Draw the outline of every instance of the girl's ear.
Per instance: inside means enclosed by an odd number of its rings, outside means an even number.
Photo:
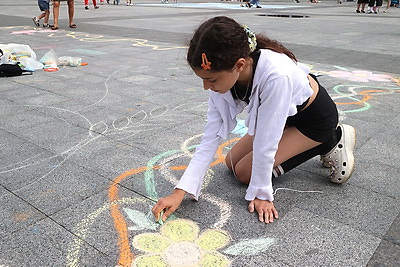
[[[234,69],[235,68],[240,72],[242,72],[244,69],[246,62],[246,60],[244,58],[240,58],[236,61],[235,65]]]

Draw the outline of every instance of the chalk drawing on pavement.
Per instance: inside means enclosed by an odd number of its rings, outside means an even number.
[[[249,255],[249,251],[256,254],[266,251],[277,240],[267,237],[241,240],[226,249],[226,246],[232,241],[228,232],[221,229],[231,216],[230,212],[231,208],[229,203],[205,192],[203,199],[219,207],[221,215],[216,217],[217,222],[213,225],[212,229],[206,230],[199,235],[200,229],[194,221],[181,219],[169,220],[161,226],[155,223],[153,217],[132,208],[132,204],[146,201],[138,199],[119,198],[118,184],[129,177],[144,174],[147,196],[155,201],[159,198],[155,189],[154,172],[165,168],[171,170],[184,170],[187,166],[165,166],[156,163],[161,160],[178,154],[182,156],[187,155],[189,150],[193,150],[195,146],[184,147],[184,152],[177,150],[167,151],[151,159],[146,166],[130,170],[116,177],[111,184],[108,192],[109,200],[104,206],[91,214],[75,227],[74,231],[78,237],[69,245],[67,260],[67,266],[75,266],[79,262],[81,246],[91,226],[102,213],[109,209],[118,237],[117,245],[119,249],[119,258],[117,264],[121,266],[135,266],[139,267],[150,266],[192,266],[186,264],[202,264],[199,266],[230,266],[229,256]],[[215,166],[223,162],[223,149],[232,142],[236,142],[239,138],[235,138],[221,145],[218,149],[216,159],[210,166]],[[134,231],[139,232],[144,230],[150,230],[154,232],[141,233],[130,239],[130,232]],[[139,255],[134,254],[133,249],[141,251]],[[182,257],[180,253],[191,255],[190,257]],[[172,180],[177,179],[170,177],[166,180]],[[159,233],[155,232],[160,226]],[[122,205],[127,206],[121,210]],[[185,144],[189,145],[186,139]]]
[[[50,29],[40,28],[41,27],[23,26],[8,26],[6,27],[0,27],[0,30],[11,30],[11,32],[8,32],[12,35],[33,35],[39,33],[49,33],[48,36],[53,36],[57,32]]]
[[[147,230],[157,232],[159,225],[141,220],[140,223],[132,220],[130,214],[138,215],[141,210],[137,210],[137,204],[144,200],[120,198],[118,186],[126,178],[140,175],[145,183],[147,196],[155,202],[158,198],[155,180],[155,171],[160,172],[167,181],[176,182],[175,172],[185,170],[186,166],[182,165],[172,166],[173,160],[182,157],[192,157],[195,145],[190,144],[199,137],[197,136],[184,141],[179,150],[173,150],[162,153],[149,160],[147,165],[129,170],[116,177],[110,186],[108,191],[109,201],[101,208],[91,213],[77,225],[74,231],[78,236],[70,245],[68,251],[68,267],[80,262],[81,250],[85,238],[90,232],[91,227],[105,212],[109,211],[118,237],[116,244],[118,248],[118,264],[124,266],[130,266],[139,256],[142,261],[136,261],[136,265],[144,264],[147,255],[135,255],[132,234],[140,231]],[[157,107],[149,111],[142,110],[132,115],[127,116],[126,123],[117,125],[114,120],[110,123],[103,121],[93,123],[79,112],[49,107],[34,107],[43,109],[56,110],[61,114],[54,112],[50,115],[62,118],[61,113],[71,113],[87,122],[88,127],[93,130],[92,126],[97,125],[103,130],[91,133],[80,142],[70,148],[59,153],[69,154],[65,160],[79,149],[84,149],[89,143],[93,142],[99,138],[114,135],[121,135],[121,139],[127,136],[134,135],[140,131],[163,129],[167,125],[173,125],[177,123],[175,119],[170,119],[165,123],[157,124],[169,118],[171,111],[174,115],[185,116],[183,111],[191,105],[182,105],[182,111],[179,107],[169,108],[167,106]],[[263,239],[238,240],[228,248],[219,248],[215,250],[230,261],[229,257],[235,254],[244,255],[250,251],[261,252],[251,248],[252,244],[259,244],[255,247],[264,251],[276,241],[264,236]],[[360,87],[365,95],[374,89],[373,93],[378,94],[399,92],[400,88],[375,88],[365,85],[342,85],[335,91],[339,97],[348,99],[360,95],[359,91]],[[215,230],[222,229],[232,215],[230,205],[227,201],[223,201],[216,196],[205,193],[203,199],[218,207],[220,211],[212,228]],[[213,179],[213,167],[222,163],[224,159],[223,152],[224,148],[237,140],[233,139],[221,145],[207,175],[205,186]],[[107,91],[96,103],[104,101],[108,95]],[[246,131],[242,128],[237,129],[239,135]],[[5,171],[14,171],[18,167],[14,166]],[[204,108],[204,103],[199,103],[198,107]],[[215,256],[220,254],[213,254],[214,259],[222,259]],[[149,127],[145,129],[141,129],[144,124]],[[344,93],[342,89],[345,89],[351,93]],[[154,262],[161,257],[155,257]],[[50,111],[43,111],[44,115]],[[170,250],[163,250],[164,254]]]
[[[177,175],[186,169],[186,165],[172,165],[175,160],[184,157],[192,157],[195,146],[201,135],[197,135],[187,139],[181,144],[180,149],[167,151],[150,159],[145,166],[135,168],[122,173],[114,179],[108,190],[109,201],[99,210],[82,221],[74,230],[80,238],[89,234],[91,226],[99,219],[101,214],[109,210],[118,239],[115,243],[118,251],[117,264],[121,266],[145,266],[149,264],[156,266],[167,266],[174,262],[176,256],[170,255],[172,241],[163,236],[160,225],[156,223],[149,212],[145,212],[137,207],[139,200],[130,200],[120,197],[118,185],[128,178],[136,177],[144,182],[147,197],[153,201],[158,199],[156,179],[156,171],[167,182],[175,185],[178,180]],[[180,112],[191,106],[186,104],[179,108],[159,107],[150,112],[142,110],[131,116],[127,116],[123,123],[116,125],[114,121],[110,124],[103,121],[92,125],[97,125],[102,129],[101,134],[105,136],[115,135],[117,139],[119,134],[124,135],[121,139],[134,135],[141,131],[162,129],[167,125],[173,125],[177,121],[168,121],[161,126],[157,124],[170,116],[172,111],[176,116],[185,116],[185,112]],[[370,107],[368,100],[381,94],[392,94],[400,91],[400,87],[385,75],[386,82],[393,82],[393,87],[379,87],[364,83],[352,85],[345,84],[334,86],[332,95],[339,107],[347,105],[346,113],[365,111]],[[223,265],[232,262],[231,256],[238,255],[253,255],[265,251],[278,241],[273,238],[264,237],[231,241],[223,247],[216,247],[212,258]],[[210,231],[222,231],[228,237],[230,232],[222,230],[232,216],[229,202],[207,193],[202,194],[202,199],[219,208],[219,213]],[[207,173],[203,187],[207,187],[214,176],[213,166],[223,163],[224,158],[223,151],[231,144],[239,139],[239,137],[222,144],[218,149],[215,159]],[[68,267],[80,262],[81,253],[79,239],[71,244],[68,254]],[[186,240],[181,242],[191,242],[192,244],[185,243],[185,247],[192,247],[187,253],[195,255],[202,255],[201,251],[202,247],[198,247],[196,242]],[[234,133],[241,136],[247,132],[241,121]],[[153,244],[157,238],[161,239],[159,248]],[[190,220],[184,220],[188,225],[197,224]],[[170,220],[163,225],[169,224],[182,219]],[[193,256],[193,258],[201,262],[204,258]],[[201,103],[198,107],[203,108],[206,103]],[[146,129],[141,129],[141,125],[146,125]],[[198,238],[202,235],[199,230]],[[101,100],[105,99],[106,95]]]
[[[365,111],[371,108],[371,105],[368,101],[372,99],[376,95],[391,94],[400,92],[400,87],[395,88],[393,87],[383,87],[375,86],[367,85],[369,86],[357,85],[336,85],[333,89],[337,95],[332,97],[335,101],[335,103],[339,106],[343,105],[355,107],[351,109],[341,110],[340,113],[349,113]],[[342,102],[340,99],[349,100]]]
[[[9,34],[18,35],[33,35],[37,33],[50,33],[50,36],[53,36],[55,32],[52,30],[44,30],[38,29],[34,29],[32,30],[28,30],[14,31]]]
[[[379,73],[363,70],[348,70],[347,68],[339,66],[332,66],[337,70],[313,70],[314,75],[326,75],[330,77],[347,80],[353,82],[351,83],[358,82],[361,84],[350,84],[346,83],[333,86],[333,93],[329,92],[332,98],[338,106],[346,106],[346,108],[340,109],[339,107],[339,113],[342,114],[365,111],[371,108],[369,101],[376,95],[391,94],[400,92],[400,78],[392,74]],[[309,65],[312,70],[314,65]]]
[[[133,43],[132,46],[135,46],[151,48],[153,50],[158,50],[162,51],[176,49],[185,49],[188,47],[186,46],[179,46],[159,44],[155,44],[150,42],[149,40],[137,38],[108,38],[103,35],[90,34],[75,32],[67,32],[66,36],[71,38],[76,39],[82,42],[122,42],[124,41]]]
[[[174,263],[179,255],[174,255],[173,243],[185,242],[185,248],[190,247],[189,253],[193,253],[200,256],[194,258],[208,262],[201,255],[203,250],[213,250],[208,259],[226,264],[231,262],[230,256],[244,255],[255,255],[265,251],[278,240],[266,237],[238,240],[234,243],[228,231],[222,230],[232,216],[230,203],[208,193],[202,194],[203,199],[218,207],[219,211],[211,228],[199,231],[188,240],[175,240],[169,236],[181,238],[178,233],[190,226],[194,229],[199,226],[193,221],[178,219],[169,221],[161,226],[150,220],[140,207],[152,205],[158,198],[155,172],[159,172],[162,178],[174,184],[177,180],[176,173],[186,169],[186,165],[172,165],[175,159],[192,156],[195,145],[191,144],[200,137],[194,136],[184,141],[179,149],[164,152],[150,159],[145,166],[134,168],[122,173],[113,180],[108,189],[108,200],[99,208],[91,212],[76,225],[72,231],[77,234],[68,247],[67,266],[78,266],[81,262],[82,252],[88,236],[95,233],[95,223],[103,220],[109,212],[117,237],[115,244],[118,251],[118,259],[116,264],[123,266],[144,266],[147,262],[161,264],[167,264]],[[170,112],[177,112],[172,115],[186,116],[184,109],[161,106],[150,111],[141,110],[125,117],[117,118],[110,123],[100,118],[98,122],[92,122],[79,111],[73,111],[65,109],[59,109],[60,111],[73,114],[87,121],[90,129],[83,139],[57,154],[65,156],[64,161],[69,160],[71,156],[79,150],[84,150],[89,145],[99,141],[104,137],[114,136],[117,140],[131,137],[140,132],[162,129],[169,125],[176,125],[176,118],[168,118]],[[396,93],[400,91],[398,78],[390,78],[395,83],[397,87],[382,87],[367,85],[362,81],[354,85],[342,84],[334,87],[335,101],[340,105],[356,106],[353,111],[345,110],[345,112],[355,112],[366,111],[371,105],[367,102],[375,95]],[[135,43],[133,45],[144,46],[156,50],[164,50],[182,48],[186,47],[164,46],[152,44],[142,39],[106,39],[102,36],[83,35],[82,33],[67,33],[67,37],[77,39],[83,42],[116,42],[122,40]],[[119,184],[130,176],[144,181],[148,199],[142,198],[120,198]],[[223,152],[226,147],[238,139],[232,139],[220,146],[215,159],[207,173],[204,188],[214,177],[213,167],[223,163]],[[37,156],[20,161],[17,165],[10,165],[4,168],[0,172],[12,172],[30,165],[32,160],[36,162]],[[167,238],[162,247],[155,248],[151,236]],[[163,226],[179,230],[166,236]],[[103,96],[96,102],[92,106],[104,101],[108,96],[108,87]],[[355,75],[346,76],[334,77],[338,79],[343,78],[349,79]],[[183,221],[177,228],[173,227],[175,222]],[[198,107],[204,107],[205,103],[198,103]],[[44,109],[53,109],[53,107],[40,107]],[[241,134],[245,129],[239,129]],[[65,34],[64,31],[56,34]],[[145,123],[147,128],[142,129]],[[389,80],[388,76],[382,78]]]
[[[189,220],[178,219],[167,222],[160,227],[160,233],[144,233],[135,236],[132,242],[133,247],[146,253],[146,254],[135,258],[133,262],[133,266],[143,267],[148,266],[207,266],[222,267],[229,266],[230,262],[227,257],[220,253],[218,250],[223,248],[230,243],[230,235],[225,231],[213,229],[206,230],[199,236],[199,228],[194,222]]]
[[[82,42],[131,42],[133,47],[145,47],[149,48],[153,50],[157,50],[161,51],[179,49],[187,49],[187,46],[162,44],[162,43],[157,44],[148,40],[139,38],[109,38],[103,35],[91,34],[86,33],[63,30],[51,30],[25,26],[21,28],[23,29],[11,31],[10,34],[15,35],[28,35],[43,34],[47,34],[47,37],[60,37],[64,36],[75,39]],[[92,52],[88,50],[84,53],[93,53],[100,54],[100,51]],[[20,28],[22,27],[7,27],[7,29],[13,29]]]
[[[76,153],[80,149],[97,139],[100,136],[91,137],[89,131],[88,133],[84,133],[80,139],[71,141],[67,138],[68,142],[64,146],[60,146],[54,150],[54,154],[49,155],[49,153],[40,152],[34,155],[5,166],[0,166],[0,174],[13,173],[13,172],[17,173],[25,169],[48,162],[50,163],[55,162],[55,164],[48,164],[47,167],[48,171],[44,171],[44,174],[40,177],[30,181],[26,180],[22,186],[12,191],[17,192],[29,187],[34,184],[39,182],[52,173],[70,159],[70,157]],[[83,126],[91,128],[91,122],[83,114],[63,108],[52,107],[39,105],[9,105],[6,107],[15,109],[24,108],[35,109],[45,117],[51,118],[52,121],[69,125],[68,121],[72,121]],[[64,132],[58,136],[54,142],[59,139],[63,141],[63,137],[68,137],[69,132]],[[38,135],[41,134],[40,129],[34,134]]]
[[[374,73],[370,71],[360,70],[346,71],[348,70],[334,70],[336,71],[331,71],[327,73],[330,77],[347,79],[353,82],[362,82],[364,83],[372,81],[383,82],[389,82],[392,80],[392,76],[387,74],[384,74]]]

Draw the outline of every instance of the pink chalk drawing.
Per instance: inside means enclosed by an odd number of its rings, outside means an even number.
[[[20,35],[32,35],[36,33],[54,33],[54,30],[24,30],[22,31],[15,31],[11,32],[11,34]]]
[[[327,72],[330,77],[341,78],[347,79],[351,81],[360,82],[378,81],[381,82],[389,82],[392,80],[392,76],[385,74],[379,74],[373,73],[369,71],[361,70],[348,71],[341,70],[337,70],[333,71]]]

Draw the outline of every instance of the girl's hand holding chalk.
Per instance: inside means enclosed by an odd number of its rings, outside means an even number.
[[[160,199],[152,209],[152,212],[156,220],[157,221],[161,224],[179,207],[186,193],[184,190],[178,189],[174,189],[173,193],[170,195],[166,197]]]

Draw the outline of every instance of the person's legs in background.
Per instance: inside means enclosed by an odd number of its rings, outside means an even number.
[[[98,4],[97,3],[96,0],[92,0],[94,8],[97,9],[100,7],[96,5]]]
[[[89,0],[84,0],[85,10],[89,10]],[[98,9],[99,7],[98,8],[96,0],[92,0],[93,5],[95,9]]]
[[[44,12],[39,15],[40,16],[34,17],[32,18],[34,23],[36,27],[40,26],[39,21],[40,19],[44,18],[43,28],[44,27],[48,27],[49,14],[50,14],[49,6],[49,2],[48,2],[45,0],[39,0],[38,3],[40,10]]]
[[[259,4],[259,0],[251,0],[250,3],[251,6],[254,6],[255,4],[256,8],[261,8],[261,6]]]
[[[68,0],[68,7],[69,23],[69,27],[71,28],[75,28],[77,27],[76,24],[75,25],[73,21],[74,15],[74,0]]]
[[[374,12],[375,12],[375,0],[369,0],[368,9],[368,13],[370,14]]]
[[[383,10],[383,13],[386,13],[390,7],[391,3],[391,0],[387,0],[387,5],[385,10]]]
[[[380,10],[381,6],[382,8],[383,0],[376,0],[375,8],[374,13],[377,14]]]
[[[54,23],[52,27],[50,28],[53,30],[59,29],[58,28],[59,11],[60,5],[60,1],[53,1],[53,13]]]
[[[50,14],[50,10],[45,10],[44,13],[44,20],[43,27],[47,27],[49,26],[48,23]]]

